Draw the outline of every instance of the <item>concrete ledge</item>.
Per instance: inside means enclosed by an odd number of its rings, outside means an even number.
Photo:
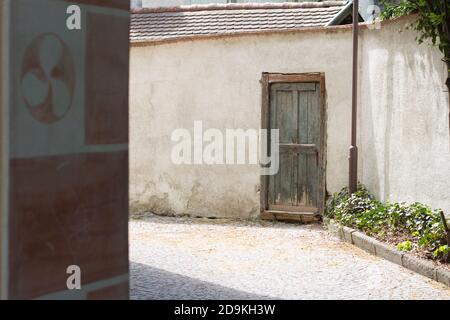
[[[357,230],[344,226],[342,226],[335,222],[334,220],[325,218],[323,220],[325,224],[326,224],[329,231],[331,233],[343,241],[346,242],[353,244],[353,240],[352,235]]]
[[[342,227],[343,233],[343,241],[348,243],[353,244],[353,239],[352,234],[357,231],[351,228],[347,227],[344,227],[346,226]]]
[[[376,247],[375,239],[372,238],[360,232],[356,231],[352,233],[352,236],[353,244],[362,249],[374,255],[376,255],[376,251],[375,247]]]
[[[385,259],[401,266],[403,266],[403,260],[402,260],[404,255],[403,253],[381,242],[377,241],[378,243],[375,248],[376,252],[376,255]]]
[[[343,240],[344,235],[343,232],[343,227],[338,224],[337,224],[332,220],[328,219],[324,219],[324,222],[328,227],[329,232],[340,239]]]
[[[429,278],[437,281],[450,287],[450,271],[433,263],[399,251],[395,248],[388,245],[351,228],[341,226],[333,220],[327,218],[326,223],[328,230],[342,241],[353,244],[358,247],[374,255],[378,256]]]
[[[437,280],[436,273],[436,267],[433,263],[426,261],[423,260],[413,256],[405,254],[402,259],[403,265],[404,267],[408,269],[416,272],[422,275],[432,279]]]
[[[450,287],[450,271],[442,268],[437,268],[436,271],[436,275],[437,279],[436,280],[441,283],[445,284]]]

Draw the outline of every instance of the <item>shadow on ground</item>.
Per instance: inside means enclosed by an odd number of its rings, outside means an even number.
[[[305,223],[305,224],[294,222],[272,221],[256,219],[252,220],[229,219],[223,218],[210,218],[198,217],[178,216],[180,217],[158,215],[150,213],[140,214],[141,215],[135,214],[130,217],[130,221],[137,222],[145,222],[166,225],[181,225],[185,224],[192,225],[210,225],[227,227],[232,226],[238,229],[247,227],[260,228],[287,229],[294,230],[299,228],[315,230],[323,229],[322,223]]]
[[[138,263],[130,262],[131,282],[130,298],[133,300],[185,300],[189,299],[196,300],[262,300],[281,299],[274,297],[258,295],[229,288],[216,284],[188,277]]]

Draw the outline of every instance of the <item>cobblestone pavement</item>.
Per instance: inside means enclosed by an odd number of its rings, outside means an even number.
[[[173,218],[150,216],[143,219],[130,221],[131,299],[450,299],[450,288],[389,262],[369,254],[349,244],[340,242],[331,236],[319,225],[295,225],[267,222],[235,222],[220,220]]]

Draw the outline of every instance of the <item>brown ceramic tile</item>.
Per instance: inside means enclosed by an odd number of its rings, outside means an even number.
[[[113,286],[99,290],[91,292],[88,293],[87,298],[89,300],[128,300],[129,296],[129,285],[126,283],[125,283]]]
[[[27,299],[66,289],[66,268],[70,265],[80,265],[82,272],[82,285],[128,273],[127,225],[128,221],[128,152],[121,152],[74,155],[11,160],[10,229],[10,298],[15,299]]]
[[[199,35],[224,34],[230,34],[256,30],[261,31],[298,29],[305,27],[324,27],[345,5],[345,1],[324,1],[326,2],[279,4],[237,4],[181,7],[175,8],[163,8],[134,10],[132,15],[130,36],[132,41],[141,41],[164,40],[182,37],[194,37]]]
[[[86,106],[86,144],[90,145],[127,143],[128,139],[128,80],[129,50],[117,50],[117,43],[128,43],[129,39],[128,28],[130,19],[122,17],[114,17],[106,15],[89,13],[87,17],[87,57],[86,90],[87,99]]]

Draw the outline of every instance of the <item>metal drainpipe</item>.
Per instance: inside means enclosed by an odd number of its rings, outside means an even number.
[[[349,193],[352,194],[356,192],[357,188],[358,157],[357,138],[357,115],[358,91],[358,35],[359,13],[359,0],[354,0],[353,3],[353,68],[352,91],[352,110],[351,133],[351,144],[349,150],[349,186],[348,184]]]

